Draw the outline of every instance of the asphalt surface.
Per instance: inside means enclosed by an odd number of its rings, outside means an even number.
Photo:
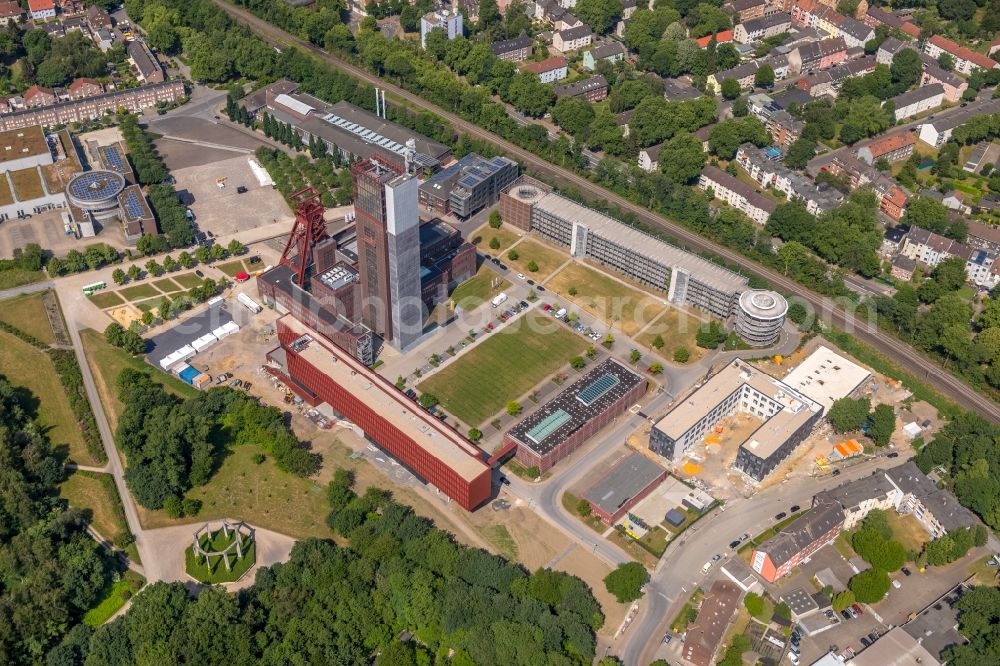
[[[207,307],[204,311],[185,319],[163,332],[149,339],[149,350],[146,355],[147,361],[155,367],[159,367],[159,361],[184,346],[190,344],[207,333],[209,333],[233,320],[228,308],[241,307],[232,302],[227,302],[220,306]]]
[[[696,252],[709,252],[768,280],[774,288],[794,296],[826,322],[848,332],[891,358],[898,366],[933,385],[944,395],[996,422],[1000,422],[1000,405],[938,365],[936,361],[866,322],[856,320],[853,316],[840,309],[835,301],[819,296],[780,273],[751,262],[741,255],[707,240],[697,234],[619,196],[570,171],[553,165],[533,154],[423,99],[350,64],[258,18],[249,12],[233,6],[222,0],[214,0],[218,6],[272,44],[281,47],[294,46],[308,52],[359,79],[382,88],[416,106],[431,111],[451,124],[458,131],[494,144],[530,168],[549,177],[558,185],[576,187],[591,199],[604,201],[634,215],[644,223],[661,228]]]

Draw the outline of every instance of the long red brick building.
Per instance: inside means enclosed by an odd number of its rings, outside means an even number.
[[[484,461],[481,451],[458,433],[431,415],[387,381],[373,372],[354,357],[328,341],[319,333],[290,315],[284,315],[276,323],[280,346],[268,353],[268,363],[301,397],[314,406],[324,401],[345,418],[361,428],[368,438],[408,467],[411,471],[469,511],[486,502],[492,491],[491,467]]]

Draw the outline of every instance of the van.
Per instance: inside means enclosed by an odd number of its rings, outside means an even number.
[[[702,568],[702,572],[703,574],[708,572],[711,568],[713,564],[712,560],[705,563],[705,564]]]
[[[567,314],[567,310],[565,308],[561,308],[555,313],[555,318],[560,319],[561,319]]]

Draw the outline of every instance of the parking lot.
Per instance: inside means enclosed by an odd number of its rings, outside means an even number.
[[[291,212],[280,193],[270,186],[261,186],[251,170],[249,162],[253,155],[238,155],[224,160],[177,170],[173,172],[176,182],[175,187],[182,199],[195,215],[195,221],[201,231],[212,231],[215,235],[229,234],[266,225],[291,217]],[[247,189],[243,194],[237,191],[241,186]],[[219,188],[219,179],[226,186]]]
[[[158,368],[160,360],[184,346],[190,344],[200,337],[233,320],[242,327],[251,322],[253,315],[234,299],[212,306],[204,306],[200,312],[181,321],[149,339],[149,350],[146,355],[146,360]]]
[[[29,243],[35,243],[59,256],[63,255],[74,249],[81,251],[88,245],[94,243],[104,243],[120,249],[126,247],[119,225],[112,222],[94,237],[78,239],[73,235],[66,235],[61,215],[67,209],[52,209],[41,213],[33,214],[31,218],[25,219],[12,218],[0,223],[0,257],[11,257],[15,248],[22,248]]]

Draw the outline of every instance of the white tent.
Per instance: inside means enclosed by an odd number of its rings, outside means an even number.
[[[212,333],[207,333],[193,342],[192,345],[196,351],[200,353],[217,342],[217,338]]]
[[[240,327],[235,322],[231,321],[211,331],[216,338],[220,340],[230,335],[237,333]]]

